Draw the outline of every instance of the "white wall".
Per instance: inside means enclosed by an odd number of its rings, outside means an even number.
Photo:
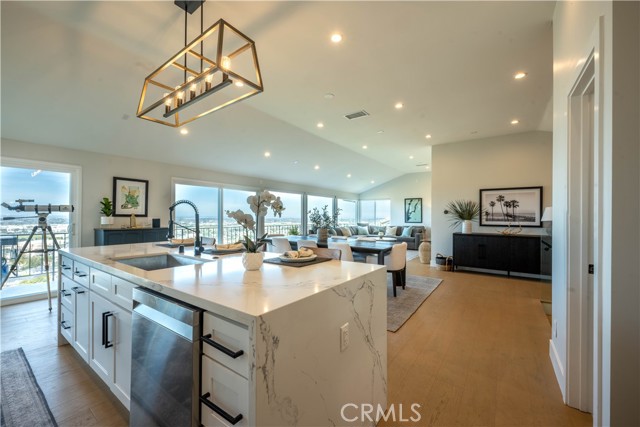
[[[302,186],[298,185],[212,171],[124,157],[114,156],[52,146],[35,144],[12,140],[2,139],[2,157],[44,161],[82,166],[82,206],[76,206],[76,215],[81,215],[81,246],[93,246],[94,240],[93,229],[100,226],[99,201],[104,197],[112,198],[113,176],[149,180],[149,206],[147,219],[138,218],[139,222],[145,223],[153,218],[160,218],[162,227],[168,224],[168,208],[171,203],[171,178],[184,178],[261,189],[267,188],[273,190],[295,192],[308,192],[315,195],[330,196],[352,199],[357,198],[356,194]],[[129,219],[117,217],[116,224],[128,224]]]
[[[422,225],[429,227],[431,224],[431,172],[421,172],[419,173],[410,173],[397,178],[365,192],[360,194],[359,198],[362,200],[381,199],[391,199],[391,218],[390,225],[404,225],[404,198],[422,198],[423,208],[423,216]]]
[[[460,231],[460,227],[452,229],[448,217],[443,213],[448,202],[458,199],[465,199],[479,201],[479,189],[496,188],[538,186],[543,186],[543,207],[551,205],[552,195],[551,187],[552,177],[552,134],[548,132],[528,132],[517,134],[450,144],[434,145],[432,149],[432,254],[440,253],[448,255],[452,254],[452,233]],[[505,227],[481,227],[474,222],[474,231],[491,233]],[[542,228],[525,228],[522,233],[542,234]]]
[[[594,46],[591,36],[597,29],[598,22],[603,23],[599,33],[603,38],[603,45],[598,60],[601,66],[597,80],[602,86],[602,98],[596,112],[601,115],[602,167],[602,217],[597,219],[602,225],[602,241],[598,242],[602,254],[597,274],[602,278],[600,314],[595,317],[602,325],[602,352],[600,356],[602,407],[594,416],[594,425],[640,425],[640,340],[639,293],[640,273],[637,266],[640,261],[638,214],[640,210],[640,193],[638,189],[640,161],[638,120],[639,114],[639,42],[638,29],[640,22],[637,2],[557,2],[554,18],[554,105],[553,150],[553,320],[558,332],[552,336],[550,352],[559,384],[565,394],[569,382],[578,380],[566,378],[567,364],[576,362],[567,360],[567,307],[573,284],[567,283],[568,187],[568,166],[571,162],[568,153],[567,97],[581,68]]]

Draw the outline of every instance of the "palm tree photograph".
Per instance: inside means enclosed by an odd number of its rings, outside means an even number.
[[[518,187],[514,188],[480,189],[480,203],[481,211],[486,213],[480,216],[480,226],[506,226],[541,227],[542,201],[542,187]]]

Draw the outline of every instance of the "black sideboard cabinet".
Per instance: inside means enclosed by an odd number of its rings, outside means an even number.
[[[154,242],[163,241],[167,239],[168,228],[147,228],[125,229],[94,229],[94,242],[95,246],[101,246],[123,244],[128,244]]]
[[[491,270],[506,271],[508,275],[512,273],[523,273],[535,275],[550,274],[543,266],[541,271],[541,259],[547,256],[541,252],[550,250],[545,246],[541,246],[541,239],[545,236],[533,235],[508,235],[484,233],[475,233],[469,234],[453,233],[453,257],[454,267],[465,267]]]

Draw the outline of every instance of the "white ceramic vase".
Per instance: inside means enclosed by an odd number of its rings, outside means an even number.
[[[472,221],[470,220],[464,220],[462,224],[462,233],[465,234],[472,234]]]
[[[101,216],[101,225],[113,225],[114,221],[114,217],[110,216]]]
[[[250,252],[244,252],[242,255],[242,263],[246,271],[254,271],[260,269],[263,263],[264,256],[263,252],[252,253]]]

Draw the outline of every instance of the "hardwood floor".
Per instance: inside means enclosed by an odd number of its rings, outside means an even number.
[[[457,272],[441,272],[419,263],[416,258],[408,263],[408,274],[444,278],[443,282],[398,332],[388,334],[388,350],[389,404],[404,404],[404,419],[412,415],[409,405],[419,403],[420,422],[404,422],[388,420],[379,425],[451,426],[592,426],[592,416],[563,405],[548,355],[550,327],[539,300],[547,283]],[[1,349],[23,348],[55,417],[60,426],[128,426],[128,413],[95,374],[76,354],[70,346],[56,347],[56,315],[48,313],[46,300],[1,308]]]
[[[549,283],[462,272],[444,272],[412,260],[407,265],[409,274],[443,278],[443,282],[398,332],[388,334],[388,404],[404,404],[405,419],[412,415],[409,408],[412,403],[420,404],[421,419],[419,423],[390,421],[379,425],[463,426],[592,426],[592,417],[563,404],[560,390],[555,379],[548,352],[551,329],[539,300]]]
[[[1,307],[0,346],[1,351],[22,347],[59,427],[76,426],[96,426],[107,427],[128,426],[128,412],[90,368],[69,345],[58,347],[56,330],[57,316],[56,311],[49,312],[46,300]]]

